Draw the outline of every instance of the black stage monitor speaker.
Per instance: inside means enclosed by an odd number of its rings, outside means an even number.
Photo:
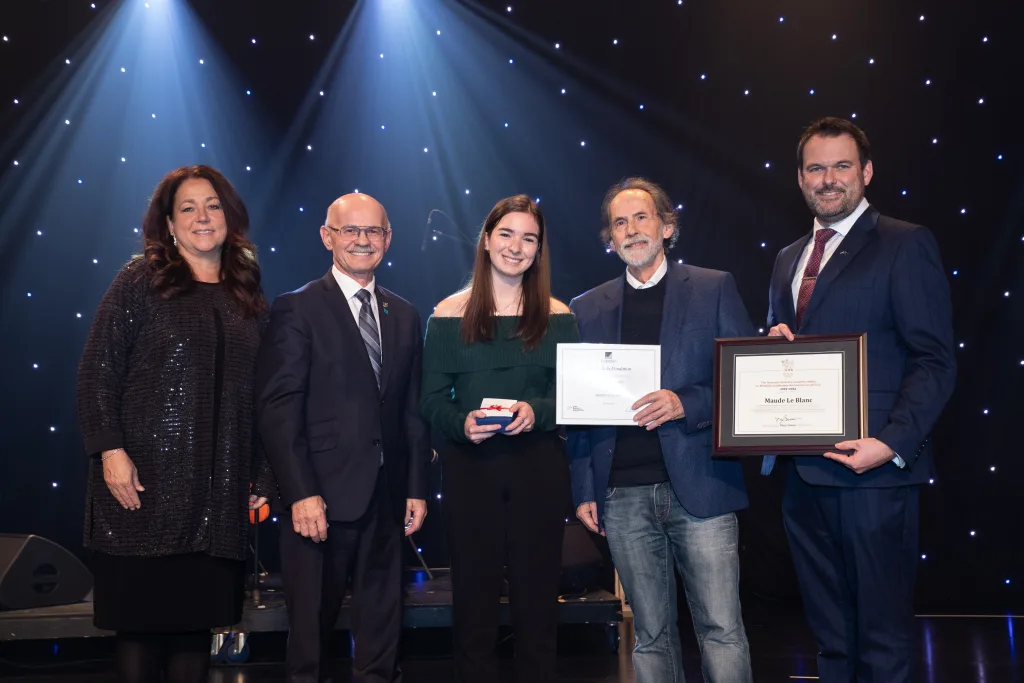
[[[0,534],[0,610],[16,610],[78,603],[85,599],[92,587],[92,576],[81,561],[64,548],[44,538],[33,535]]]

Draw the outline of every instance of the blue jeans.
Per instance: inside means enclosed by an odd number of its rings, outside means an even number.
[[[676,602],[674,564],[680,571],[702,658],[703,678],[708,683],[748,683],[752,681],[749,647],[742,619],[739,592],[738,525],[736,515],[732,513],[706,519],[694,518],[683,509],[669,483],[655,485],[615,488],[607,490],[603,522],[612,557],[633,613],[636,641],[632,657],[638,683],[684,683]]]

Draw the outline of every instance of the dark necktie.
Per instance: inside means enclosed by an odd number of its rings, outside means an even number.
[[[800,285],[796,305],[796,324],[798,330],[801,326],[806,309],[812,295],[821,264],[826,243],[837,232],[830,228],[823,228],[815,232],[813,250],[806,264]]]
[[[358,319],[358,327],[363,340],[379,387],[380,387],[382,358],[380,340],[378,329],[372,310],[372,299],[369,291],[361,288],[355,295],[361,304]]]

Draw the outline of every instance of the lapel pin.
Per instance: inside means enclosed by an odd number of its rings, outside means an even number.
[[[848,255],[849,252],[845,250],[839,251],[840,255]]]
[[[389,313],[388,308],[388,303],[383,301],[382,305],[385,316]]]

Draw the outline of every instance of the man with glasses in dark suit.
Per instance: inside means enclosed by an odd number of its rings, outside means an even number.
[[[352,583],[353,681],[387,683],[401,679],[396,660],[402,624],[401,541],[419,529],[426,514],[427,470],[431,455],[427,430],[419,412],[422,336],[420,316],[411,304],[376,283],[374,273],[389,246],[393,234],[383,206],[367,194],[349,194],[332,203],[320,232],[324,246],[333,254],[333,266],[324,277],[276,299],[258,359],[256,389],[259,436],[276,478],[283,509],[280,548],[289,626],[286,667],[288,683],[316,683],[331,679],[327,642],[338,617],[349,579]]]

